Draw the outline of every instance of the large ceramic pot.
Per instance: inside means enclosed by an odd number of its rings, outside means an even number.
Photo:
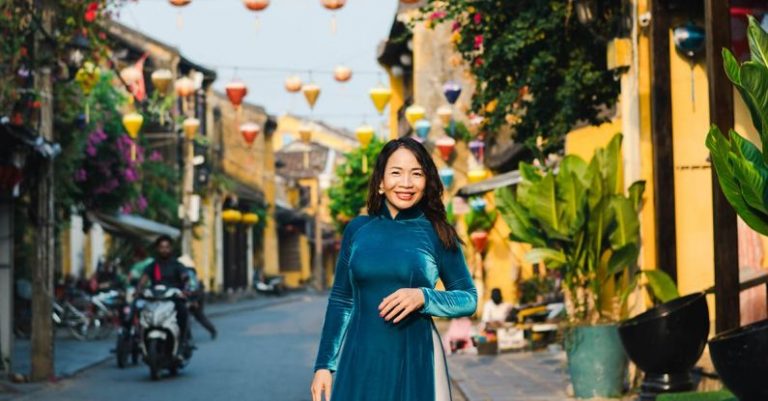
[[[641,389],[641,400],[654,400],[657,394],[693,390],[694,384],[690,371],[700,357],[705,347],[710,326],[706,293],[695,293],[662,304],[620,324],[619,333],[625,349],[629,357],[645,374]]]
[[[711,357],[715,367],[724,385],[737,396],[740,401],[764,401],[768,399],[768,320],[764,320],[730,331],[725,332],[713,338],[709,343]]]
[[[622,394],[627,373],[628,360],[621,343],[616,325],[597,325],[591,326],[575,327],[566,333],[565,342],[568,361],[568,367],[576,398],[587,399],[599,397],[616,398]]]

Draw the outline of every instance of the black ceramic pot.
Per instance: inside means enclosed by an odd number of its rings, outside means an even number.
[[[687,391],[692,390],[694,386],[691,370],[700,357],[706,344],[710,324],[708,307],[705,293],[695,293],[662,304],[620,324],[619,333],[624,347],[629,357],[645,374],[641,389],[641,400],[655,400],[656,395],[661,393]]]
[[[724,385],[737,396],[740,401],[763,401],[768,400],[768,320],[764,320],[733,330],[725,332],[713,338],[709,343],[711,357],[715,367]]]

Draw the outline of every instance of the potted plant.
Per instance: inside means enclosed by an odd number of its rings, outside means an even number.
[[[639,211],[644,188],[644,181],[634,182],[625,194],[618,172],[621,158],[621,135],[617,134],[605,148],[598,149],[589,163],[575,155],[566,155],[555,170],[544,170],[526,163],[520,163],[521,181],[514,192],[508,189],[497,190],[498,207],[511,231],[510,240],[530,244],[533,248],[525,255],[528,262],[543,263],[547,268],[559,270],[563,283],[569,327],[565,337],[569,368],[576,398],[620,397],[626,376],[627,359],[618,334],[617,322],[626,315],[626,295],[641,272],[637,266],[639,250]],[[647,275],[651,280],[660,275]]]
[[[749,109],[762,146],[758,147],[731,129],[727,138],[716,126],[712,126],[705,141],[723,193],[738,215],[753,229],[763,235],[768,235],[768,199],[765,195],[768,187],[768,35],[751,15],[749,19],[748,35],[751,59],[741,65],[729,50],[723,49],[724,66],[726,73],[738,90]],[[768,387],[765,383],[765,372],[768,368],[768,319],[720,334],[709,342],[712,360],[724,384],[742,401],[768,400]]]

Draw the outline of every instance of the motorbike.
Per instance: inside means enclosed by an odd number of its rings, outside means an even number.
[[[254,289],[258,292],[280,296],[285,292],[285,285],[283,276],[279,275],[269,276],[264,274],[263,271],[259,271],[258,274],[254,275],[253,284]]]
[[[185,367],[191,358],[193,347],[189,345],[182,346],[182,337],[173,300],[183,295],[182,290],[162,285],[156,285],[143,291],[142,298],[146,301],[140,313],[141,341],[140,346],[145,362],[149,367],[152,380],[158,380],[161,370],[167,369],[173,376],[177,375],[179,370]]]
[[[139,321],[139,314],[145,303],[144,299],[138,298],[132,303],[129,298],[118,310],[119,325],[117,333],[116,346],[115,350],[118,367],[122,369],[127,366],[129,357],[133,365],[138,364],[141,353],[141,327]]]

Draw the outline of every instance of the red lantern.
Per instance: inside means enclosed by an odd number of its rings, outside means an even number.
[[[226,92],[227,96],[232,104],[235,108],[239,108],[247,94],[247,87],[243,82],[239,81],[233,81],[226,85]]]
[[[445,136],[436,140],[435,144],[440,153],[443,160],[448,161],[455,147],[456,141],[452,138]]]
[[[470,234],[470,238],[474,248],[478,252],[482,252],[486,249],[488,240],[488,233],[485,231],[475,231]]]
[[[334,68],[334,79],[338,82],[346,82],[350,80],[352,76],[352,71],[349,67],[340,65]]]
[[[261,11],[265,9],[269,6],[270,2],[269,0],[243,0],[243,2],[246,8],[251,11]]]
[[[248,145],[248,146],[252,146],[255,140],[258,136],[261,131],[261,127],[255,123],[250,122],[240,125],[240,131],[243,138]]]

